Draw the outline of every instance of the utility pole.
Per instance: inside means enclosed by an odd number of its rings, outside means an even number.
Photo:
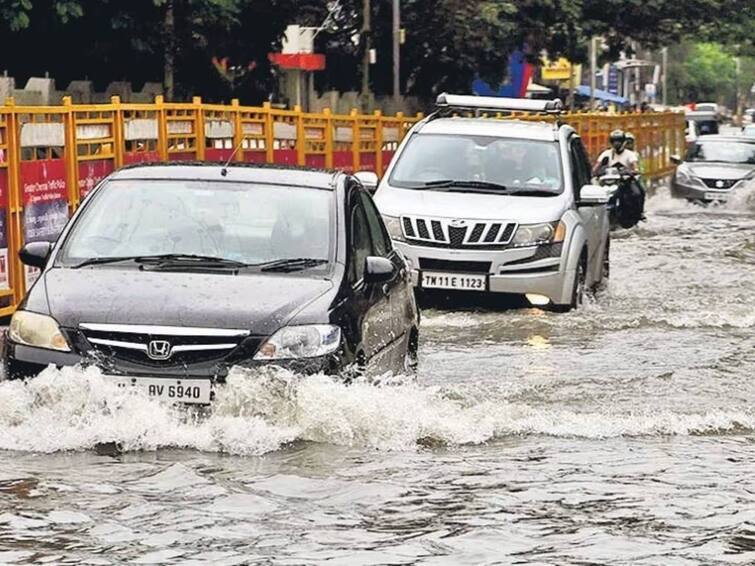
[[[364,50],[363,59],[362,88],[362,99],[363,111],[367,111],[369,96],[369,74],[370,62],[371,40],[370,36],[371,34],[371,11],[370,0],[363,0],[363,16],[362,41]]]
[[[590,87],[591,91],[590,96],[590,109],[592,112],[595,108],[596,73],[597,69],[597,37],[593,37],[590,42]]]
[[[735,83],[736,87],[736,101],[735,105],[736,119],[737,125],[742,125],[742,103],[741,87],[741,61],[740,57],[735,57],[734,59],[736,67]]]
[[[663,71],[662,78],[662,103],[664,107],[667,107],[668,103],[667,87],[668,67],[668,48],[663,46],[662,51],[662,67]]]
[[[167,101],[172,102],[174,98],[174,90],[175,82],[174,78],[175,58],[175,25],[174,0],[167,0],[164,23],[165,28],[164,65],[164,81],[165,97]]]
[[[400,41],[401,37],[400,22],[400,0],[393,0],[392,28],[393,44],[393,92],[394,98],[398,101],[400,94]]]

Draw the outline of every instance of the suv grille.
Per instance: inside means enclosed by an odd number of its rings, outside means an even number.
[[[238,347],[249,336],[249,331],[226,329],[194,328],[130,325],[81,324],[79,330],[95,352],[124,361],[159,368],[181,366],[221,360]]]
[[[440,247],[460,249],[500,249],[509,244],[516,230],[516,223],[508,223],[493,221],[484,221],[404,216],[401,219],[404,235],[409,240],[428,247]]]

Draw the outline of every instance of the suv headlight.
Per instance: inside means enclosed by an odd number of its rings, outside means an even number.
[[[309,358],[317,357],[333,353],[339,348],[341,341],[341,328],[333,325],[302,325],[285,327],[276,332],[264,342],[255,356],[254,360],[275,360]]]
[[[564,242],[566,231],[566,227],[563,221],[524,225],[519,225],[510,245],[517,247],[522,247],[553,243]]]
[[[35,347],[66,352],[71,351],[66,339],[61,332],[57,322],[49,316],[21,310],[15,312],[11,320],[9,331],[9,336],[12,341],[18,344]]]
[[[399,241],[403,242],[405,239],[400,219],[397,217],[383,215],[382,218],[389,234],[390,238],[395,241]]]

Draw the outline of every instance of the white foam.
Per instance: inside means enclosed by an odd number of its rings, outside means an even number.
[[[348,386],[325,376],[302,377],[283,371],[234,371],[209,415],[202,418],[114,386],[93,370],[49,369],[29,383],[0,382],[0,449],[41,452],[91,449],[101,442],[118,442],[127,450],[153,450],[170,447],[249,455],[265,454],[296,440],[393,450],[412,450],[420,444],[473,445],[509,435],[546,435],[591,438],[652,435],[680,435],[755,430],[755,413],[742,410],[716,410],[705,413],[648,412],[631,414],[617,410],[582,412],[509,402],[502,390],[499,397],[480,401],[476,390],[456,389],[452,391],[406,382],[383,387],[360,382]]]

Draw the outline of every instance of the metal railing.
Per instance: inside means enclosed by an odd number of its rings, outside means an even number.
[[[124,104],[115,96],[108,105],[75,105],[67,98],[61,106],[16,106],[11,99],[0,107],[0,316],[12,314],[36,276],[35,270],[21,265],[16,252],[27,242],[41,240],[54,241],[69,217],[89,191],[114,170],[129,163],[184,160],[235,161],[303,165],[353,171],[367,169],[382,175],[404,135],[422,116],[360,114],[355,110],[347,115],[336,115],[325,109],[322,113],[303,113],[299,108],[284,111],[270,106],[246,107],[234,101],[229,105],[205,104],[198,97],[189,103],[166,103],[158,96],[153,104]],[[577,128],[593,158],[608,144],[608,133],[618,127],[635,133],[647,176],[654,179],[672,172],[671,154],[682,153],[684,141],[684,117],[678,114],[565,114],[559,118]],[[548,116],[513,116],[528,120],[553,120]]]

